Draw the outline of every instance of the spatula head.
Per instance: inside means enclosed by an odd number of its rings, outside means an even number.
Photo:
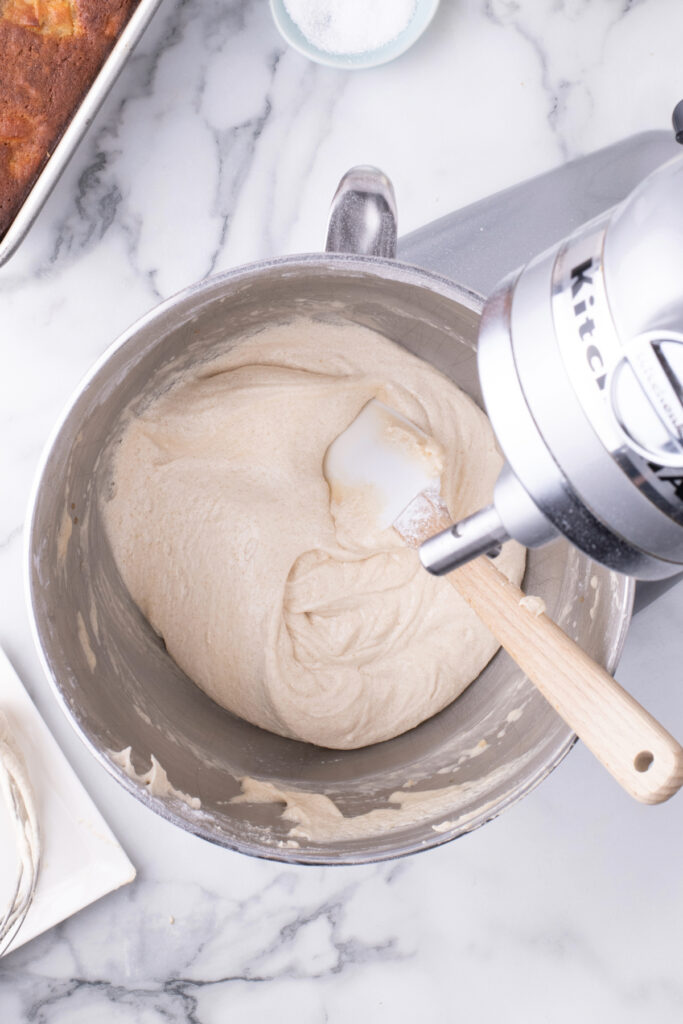
[[[443,463],[443,451],[438,443],[409,420],[377,399],[367,403],[349,427],[333,441],[326,453],[323,470],[333,494],[366,490],[372,494],[372,510],[379,528],[389,527],[415,498],[425,490],[438,491]]]

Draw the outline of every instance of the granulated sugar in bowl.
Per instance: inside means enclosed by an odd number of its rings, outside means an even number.
[[[284,0],[284,5],[290,16],[310,42],[320,50],[337,54],[354,54],[375,50],[394,40],[408,25],[415,13],[417,0],[334,0]]]
[[[404,52],[417,41],[431,21],[438,6],[438,0],[271,0],[271,9],[276,26],[290,45],[315,62],[351,70],[375,66],[392,60]]]

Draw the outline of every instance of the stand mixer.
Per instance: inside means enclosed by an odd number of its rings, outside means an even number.
[[[587,193],[587,222],[556,225],[575,230],[502,280],[486,301],[478,342],[478,370],[487,411],[506,461],[495,488],[494,502],[422,544],[420,555],[426,569],[440,576],[484,553],[494,556],[504,541],[512,537],[528,547],[539,547],[561,534],[593,559],[617,571],[643,579],[662,579],[683,570],[683,263],[683,157],[672,158],[652,172],[617,205],[603,212],[624,182],[624,151],[618,154],[620,180],[605,197],[591,157],[576,163],[573,185],[582,181]],[[675,151],[673,140],[664,133],[646,133],[620,145],[649,170]],[[401,253],[418,263],[438,232],[438,223],[429,242],[417,234]],[[673,112],[677,136],[683,124],[683,103]],[[596,155],[609,175],[609,150]],[[556,193],[561,172],[552,172]],[[494,267],[486,267],[483,277],[491,278]],[[507,209],[518,208],[507,196]],[[528,222],[536,219],[527,207]]]
[[[96,496],[107,483],[107,451],[132,403],[144,403],[186,367],[220,353],[258,325],[287,323],[293,316],[328,317],[332,302],[349,322],[373,329],[434,366],[477,401],[482,400],[476,356],[482,308],[498,282],[511,271],[624,200],[647,175],[679,151],[668,132],[637,136],[463,209],[400,239],[394,260],[395,224],[379,199],[391,194],[382,175],[358,194],[344,231],[329,238],[331,251],[284,257],[230,270],[192,286],[145,315],[112,345],[80,386],[52,435],[36,483],[27,534],[27,564],[30,610],[40,654],[59,701],[89,748],[121,786],[173,823],[231,849],[298,863],[357,863],[428,848],[481,826],[538,785],[573,746],[575,734],[511,658],[495,657],[456,703],[399,737],[356,750],[329,750],[268,733],[221,709],[182,673],[133,603],[114,565]],[[528,551],[524,586],[546,603],[549,618],[610,674],[615,669],[631,614],[633,580],[600,566],[571,544],[556,543]],[[242,801],[244,778],[265,780],[290,794],[324,794],[336,807],[333,833],[289,840],[291,820],[282,814],[282,802]],[[144,780],[151,752],[167,773],[174,792],[199,796],[202,808],[149,789]],[[408,779],[411,785],[401,797],[407,809],[385,829],[385,812]],[[129,751],[131,772],[118,754]],[[651,779],[648,760],[641,778]],[[334,201],[331,228],[340,208]],[[604,729],[598,713],[592,726]]]

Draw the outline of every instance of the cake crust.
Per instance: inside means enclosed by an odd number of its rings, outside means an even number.
[[[138,0],[0,0],[0,182],[0,238],[4,235],[109,53]]]

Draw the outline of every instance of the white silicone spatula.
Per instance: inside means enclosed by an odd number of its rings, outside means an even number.
[[[629,795],[645,803],[659,803],[671,797],[683,784],[683,748],[659,723],[599,665],[557,627],[547,615],[529,609],[523,592],[503,575],[489,557],[480,557],[443,577],[444,585],[453,585],[540,692]],[[418,547],[423,541],[453,524],[439,493],[438,460],[432,439],[404,417],[377,400],[369,401],[353,422],[330,446],[325,456],[324,473],[336,495],[371,487],[377,524],[385,528],[392,524],[409,546]]]

